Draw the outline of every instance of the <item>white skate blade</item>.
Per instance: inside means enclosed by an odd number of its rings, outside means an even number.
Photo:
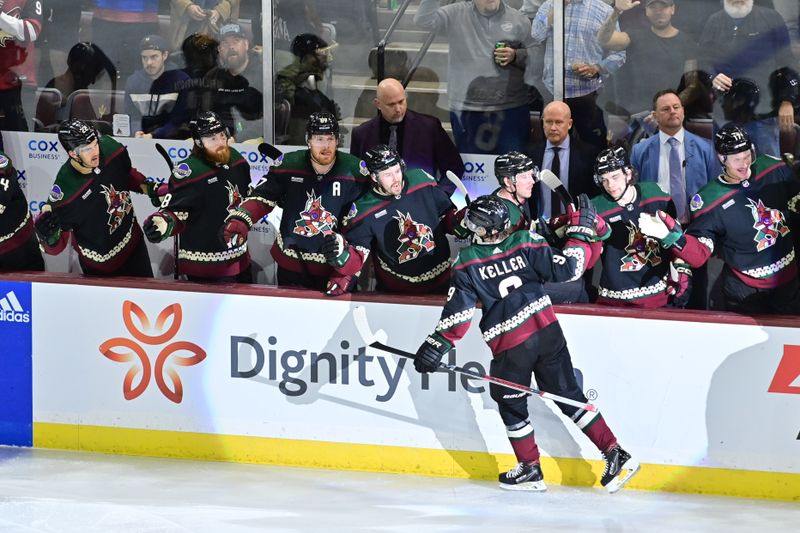
[[[607,491],[611,494],[615,493],[624,487],[624,486],[640,469],[640,464],[636,461],[630,458],[623,466],[620,474],[610,481],[606,487]]]
[[[546,484],[542,481],[533,481],[512,485],[503,483],[499,483],[500,488],[507,490],[520,491],[530,491],[543,492],[547,490]]]

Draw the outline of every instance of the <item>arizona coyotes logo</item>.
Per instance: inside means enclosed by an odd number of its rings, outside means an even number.
[[[306,237],[312,237],[319,234],[325,234],[334,231],[337,220],[336,217],[326,210],[322,204],[321,198],[317,197],[315,191],[307,193],[308,199],[305,205],[304,211],[300,212],[300,219],[295,221],[294,233]]]
[[[14,41],[14,37],[9,33],[0,28],[0,46],[5,47],[6,45],[6,41]],[[21,7],[17,6],[9,9],[8,11],[3,11],[9,16],[18,19],[20,19]],[[0,9],[4,8],[5,0],[0,0]]]
[[[102,185],[102,192],[106,199],[107,205],[107,212],[109,215],[108,223],[109,229],[109,234],[113,234],[119,227],[125,217],[132,209],[132,204],[130,200],[130,196],[128,191],[116,191],[113,185],[109,187]]]
[[[753,240],[757,243],[757,251],[762,251],[774,245],[779,236],[784,236],[790,232],[790,229],[786,226],[784,216],[781,210],[766,208],[760,198],[756,204],[752,199],[748,199],[754,219],[753,227],[757,230]]]
[[[200,364],[206,357],[206,352],[195,343],[184,341],[170,342],[176,335],[182,324],[182,307],[176,303],[168,306],[162,310],[156,319],[155,324],[151,324],[146,314],[136,303],[126,300],[123,304],[122,314],[125,327],[133,338],[119,337],[108,339],[99,346],[99,351],[110,360],[119,363],[130,363],[123,382],[123,397],[129,401],[139,397],[147,388],[153,376],[159,390],[166,398],[175,403],[181,403],[183,396],[183,385],[176,367],[186,367]],[[155,368],[151,370],[151,363],[144,346],[158,347],[163,345],[155,359]],[[181,352],[189,354],[181,357]]]
[[[398,216],[392,218],[398,221],[400,233],[398,239],[402,245],[396,250],[399,254],[399,262],[403,263],[417,258],[421,252],[433,250],[435,246],[433,239],[433,231],[426,225],[416,223],[411,217],[410,213],[404,214],[398,211]]]
[[[230,212],[237,208],[240,204],[242,200],[242,197],[239,191],[238,186],[231,183],[227,182],[226,188],[228,191],[228,205],[227,210]]]
[[[639,228],[633,223],[629,223],[628,227],[629,235],[629,240],[628,244],[625,248],[627,255],[622,258],[620,272],[638,272],[649,263],[653,266],[659,265],[662,261],[659,252],[659,246],[657,242],[643,234]]]

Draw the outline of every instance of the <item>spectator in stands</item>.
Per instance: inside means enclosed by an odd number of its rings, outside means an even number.
[[[424,29],[442,31],[447,34],[449,46],[448,63],[448,92],[451,122],[456,145],[462,153],[500,153],[523,150],[528,142],[530,131],[528,104],[528,90],[523,81],[524,70],[528,61],[528,49],[535,45],[530,36],[530,21],[518,11],[509,7],[501,0],[475,0],[440,6],[439,0],[422,0],[415,16],[415,23]]]
[[[690,220],[690,199],[696,195],[702,187],[719,176],[721,168],[710,141],[685,130],[683,126],[684,118],[684,108],[678,95],[672,88],[657,92],[653,99],[653,114],[659,133],[633,146],[631,157],[631,162],[641,182],[656,182],[662,190],[669,194],[675,207],[678,220],[685,224]],[[693,287],[688,307],[695,309],[705,309],[708,281],[707,269],[704,265],[693,270]]]
[[[228,22],[238,22],[240,5],[240,0],[170,0],[170,25],[169,44],[171,50],[178,50],[187,36],[197,32],[217,38],[221,26]]]
[[[276,99],[279,103],[283,99],[287,100],[291,107],[287,144],[300,145],[305,143],[306,120],[312,113],[324,111],[331,113],[338,121],[342,119],[339,106],[320,89],[332,58],[332,51],[336,43],[330,45],[315,34],[300,34],[293,40],[292,49],[295,59],[293,63],[280,71],[277,75]]]
[[[541,169],[549,169],[560,178],[574,198],[583,192],[591,197],[599,192],[594,182],[592,165],[599,150],[593,145],[583,142],[574,135],[569,135],[573,122],[570,108],[565,102],[553,101],[544,108],[542,118],[543,127],[546,141],[533,145],[531,152],[531,159]],[[532,199],[531,212],[535,218],[542,216],[548,219],[564,212],[565,207],[561,202],[560,198],[542,183],[538,183],[538,188]]]
[[[607,130],[602,111],[597,105],[598,92],[607,77],[615,73],[625,63],[625,51],[606,52],[598,41],[598,36],[604,22],[615,9],[600,0],[572,0],[565,4],[564,14],[566,32],[565,39],[570,45],[565,48],[564,100],[570,108],[575,119],[575,130],[582,140],[594,145],[600,150],[606,147]],[[553,92],[554,74],[553,45],[553,0],[546,0],[532,22],[532,35],[535,42],[546,42],[544,66],[544,83],[549,91]],[[618,23],[613,26],[619,32]]]
[[[685,118],[689,120],[696,119],[712,119],[713,106],[716,99],[716,95],[713,89],[712,83],[713,81],[712,77],[708,72],[700,70],[694,70],[685,73],[681,78],[677,90],[684,107]]]
[[[67,70],[49,81],[46,85],[47,88],[54,88],[59,90],[63,97],[62,103],[66,103],[69,95],[76,91],[90,88],[107,89],[116,89],[117,72],[113,63],[105,53],[95,43],[79,42],[71,48],[67,57]]]
[[[135,71],[140,63],[136,46],[131,46],[125,36],[130,35],[141,36],[159,33],[158,20],[158,8],[159,0],[141,0],[133,2],[129,0],[94,0],[95,8],[93,12],[91,25],[92,35],[92,42],[100,47],[112,61],[121,77],[126,77]]]
[[[778,125],[773,116],[764,120],[757,115],[756,110],[761,99],[759,86],[752,80],[745,78],[733,79],[730,89],[722,94],[721,103],[725,122],[739,126],[749,134],[757,148],[757,155],[765,154],[775,156],[780,156],[780,142]]]
[[[374,103],[379,112],[378,116],[362,124],[354,129],[351,136],[350,153],[362,159],[367,151],[377,145],[385,145],[399,153],[410,168],[418,168],[437,178],[440,188],[451,194],[455,186],[444,176],[449,169],[461,178],[464,170],[464,165],[460,154],[436,117],[408,110],[405,90],[398,80],[388,77],[378,84]]]
[[[196,116],[200,111],[210,108],[210,104],[207,100],[212,93],[205,88],[205,76],[212,69],[216,67],[219,53],[219,43],[213,38],[203,33],[194,33],[185,39],[181,47],[185,65],[183,70],[189,78],[185,84],[187,106],[190,118]],[[186,127],[182,127],[180,135],[184,138],[191,136],[191,132],[187,123]]]
[[[126,111],[130,117],[131,123],[130,127],[135,137],[146,138],[176,138],[181,125],[187,123],[189,119],[184,86],[189,77],[184,71],[178,69],[176,65],[168,60],[169,56],[168,46],[165,39],[158,35],[150,35],[143,38],[140,44],[142,68],[129,77],[125,84],[126,100]]]
[[[724,0],[723,9],[713,14],[706,23],[700,41],[701,67],[712,73],[714,89],[721,91],[730,91],[734,78],[749,78],[762,88],[766,87],[771,73],[785,67],[798,68],[791,51],[789,34],[783,19],[774,9],[753,4],[753,0]],[[777,120],[772,117],[764,118],[753,126],[773,130],[776,120],[780,128],[789,131],[794,123],[794,111],[791,102],[785,101],[780,104]],[[764,97],[756,108],[756,113],[762,115],[770,112],[770,101]]]
[[[38,55],[34,45],[42,29],[42,10],[40,2],[36,0],[22,0],[0,4],[0,130],[23,131],[29,130],[23,106],[23,98],[31,101],[36,87],[36,73],[38,61]],[[27,94],[23,97],[23,85],[29,88]],[[0,149],[2,146],[2,139],[0,139]]]
[[[650,112],[653,94],[666,87],[676,88],[683,74],[697,68],[698,51],[695,41],[686,33],[673,26],[672,21],[677,8],[674,0],[645,0],[645,13],[650,27],[643,29],[635,29],[622,33],[631,41],[626,50],[627,56],[625,64],[620,71],[620,80],[626,89],[624,101],[617,102],[632,114],[644,111]],[[620,9],[618,2],[615,14]]]
[[[262,137],[263,97],[260,88],[262,84],[261,57],[250,52],[250,37],[244,28],[238,23],[229,23],[220,28],[219,60],[220,66],[210,70],[205,77],[205,84],[211,94],[207,101],[211,109],[228,128],[231,136],[238,142]]]

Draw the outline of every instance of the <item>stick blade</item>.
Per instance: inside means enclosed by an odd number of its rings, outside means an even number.
[[[447,179],[451,181],[456,186],[456,190],[451,197],[451,199],[458,209],[465,207],[470,203],[470,199],[469,194],[465,186],[458,176],[453,172],[448,170],[446,174]]]
[[[353,310],[353,319],[357,330],[360,336],[366,345],[370,345],[375,342],[386,343],[388,336],[382,329],[375,332],[372,331],[369,325],[366,313],[366,308],[363,306],[356,306]]]
[[[268,143],[264,142],[258,145],[258,151],[274,162],[278,163],[283,160],[283,153],[278,149],[274,146]]]

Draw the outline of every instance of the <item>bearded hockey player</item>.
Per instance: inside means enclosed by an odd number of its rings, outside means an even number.
[[[595,181],[604,192],[591,200],[598,213],[612,229],[611,237],[605,241],[601,259],[603,269],[599,286],[597,303],[606,305],[651,308],[667,306],[671,295],[672,306],[684,308],[689,299],[691,284],[691,269],[684,262],[676,260],[670,263],[671,254],[661,247],[658,241],[642,233],[638,226],[639,213],[653,214],[660,210],[675,216],[676,209],[672,200],[655,182],[637,183],[625,148],[618,147],[601,151],[595,162]]]
[[[449,280],[450,260],[450,248],[445,232],[466,238],[469,233],[460,223],[463,213],[458,214],[448,195],[438,187],[434,178],[420,169],[408,169],[396,151],[385,145],[378,145],[365,152],[364,159],[372,181],[372,188],[354,203],[342,224],[344,237],[338,233],[331,233],[325,236],[322,251],[337,272],[331,278],[326,293],[330,295],[342,294],[351,288],[353,278],[359,273],[372,251],[377,291],[420,294],[446,292]]]
[[[28,206],[28,202],[19,184],[17,177],[17,172],[7,155],[0,151],[0,272],[23,271],[44,271],[44,264],[35,233],[33,223]]]
[[[192,154],[175,166],[160,208],[147,219],[142,227],[150,242],[159,242],[171,236],[180,235],[177,262],[179,272],[186,275],[189,281],[235,282],[252,283],[250,260],[246,240],[230,248],[219,239],[219,230],[227,216],[239,206],[250,184],[250,166],[240,153],[229,146],[229,131],[214,112],[203,112],[189,124],[194,144]]]
[[[109,136],[102,136],[92,127],[76,118],[61,123],[57,137],[70,158],[59,171],[47,201],[35,223],[36,230],[45,253],[56,255],[65,248],[72,234],[72,241],[84,274],[98,276],[125,276],[152,277],[152,270],[146,244],[136,220],[130,192],[146,193],[153,198],[156,186],[133,167],[126,148]]]
[[[283,209],[279,231],[270,253],[277,263],[277,280],[279,286],[295,286],[324,291],[333,270],[322,252],[323,236],[338,230],[341,222],[353,203],[365,190],[367,170],[356,157],[338,151],[339,127],[335,117],[327,112],[316,112],[308,118],[305,138],[308,148],[285,154],[281,162],[271,167],[269,172],[251,191],[239,207],[228,216],[224,229],[224,239],[229,246],[238,246],[246,239],[249,228],[277,206]]]
[[[800,291],[798,287],[797,266],[790,226],[790,216],[797,213],[800,196],[800,184],[786,165],[778,159],[765,155],[755,158],[755,148],[748,134],[737,126],[727,125],[715,133],[715,148],[724,172],[717,179],[706,184],[690,201],[691,220],[686,232],[667,212],[659,211],[656,215],[640,214],[639,225],[643,233],[659,240],[676,257],[685,261],[692,267],[701,266],[717,249],[725,264],[721,276],[725,310],[748,314],[800,314]]]
[[[479,299],[484,310],[480,328],[493,356],[489,374],[530,387],[532,373],[540,389],[582,402],[587,401],[576,381],[565,339],[550,302],[542,287],[543,280],[564,281],[578,278],[595,261],[600,245],[595,234],[605,232],[603,220],[598,218],[587,197],[581,194],[578,209],[571,213],[566,233],[567,239],[563,252],[551,248],[540,235],[531,231],[512,231],[507,204],[495,196],[481,196],[466,208],[465,224],[475,235],[475,243],[461,250],[453,266],[451,286],[439,323],[418,349],[414,363],[418,372],[434,372],[442,358],[467,331]],[[490,384],[491,397],[496,401],[518,463],[516,467],[499,476],[500,487],[505,489],[542,491],[546,489],[540,464],[540,454],[528,416],[527,396]],[[600,482],[611,492],[618,490],[638,469],[638,464],[622,449],[600,413],[560,404],[561,411],[575,423],[602,452],[607,465]]]

